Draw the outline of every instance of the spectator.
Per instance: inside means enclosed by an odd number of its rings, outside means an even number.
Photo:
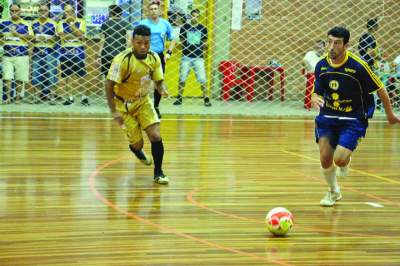
[[[64,9],[65,17],[58,25],[57,32],[61,39],[60,64],[61,62],[61,76],[64,80],[65,88],[64,86],[65,91],[72,93],[71,88],[77,88],[82,91],[81,105],[85,106],[89,106],[89,101],[87,97],[87,93],[83,87],[83,77],[86,76],[85,61],[84,36],[86,32],[86,24],[84,20],[76,17],[75,11],[71,5],[66,5]],[[64,101],[64,105],[70,105],[74,103],[74,99],[72,94]],[[74,75],[74,79],[70,78]]]
[[[304,74],[306,78],[306,89],[304,103],[304,107],[305,109],[310,110],[311,106],[311,96],[314,84],[315,77],[314,74],[315,67],[318,62],[323,54],[325,50],[325,42],[322,40],[317,40],[315,44],[315,49],[307,52],[304,57],[303,60]]]
[[[141,21],[140,24],[144,25],[150,28],[151,32],[151,45],[150,50],[158,54],[161,60],[162,69],[165,74],[165,64],[172,54],[173,49],[175,46],[175,39],[173,35],[173,30],[171,24],[166,20],[160,17],[160,1],[153,1],[148,4],[149,13],[149,17]],[[161,118],[161,114],[159,110],[159,105],[161,100],[161,96],[157,89],[154,92],[154,106],[156,111],[159,118]],[[165,43],[166,39],[171,41],[167,50],[165,57],[164,55]]]
[[[101,40],[100,45],[101,48],[98,57],[100,58],[101,66],[101,73],[106,76],[111,65],[112,59],[118,54],[124,51],[127,47],[128,42],[129,38],[129,33],[132,29],[131,24],[121,18],[122,14],[122,9],[117,5],[110,5],[109,8],[109,17],[101,26],[100,32],[101,36]]]
[[[6,96],[5,103],[16,102],[18,103],[25,83],[29,81],[29,64],[28,43],[33,37],[33,32],[31,27],[28,22],[24,21],[20,16],[20,5],[14,4],[10,6],[11,20],[4,20],[0,22],[0,36],[4,45],[4,54],[2,62],[3,66],[3,78],[5,81]],[[12,79],[16,81],[16,90],[14,95],[12,95],[11,90]]]
[[[360,55],[363,60],[367,62],[370,67],[374,70],[376,70],[378,66],[378,61],[380,58],[380,52],[378,44],[374,35],[377,30],[379,29],[378,20],[377,18],[372,18],[374,19],[369,19],[366,25],[367,29],[367,32],[363,33],[359,40],[358,49]]]
[[[183,92],[186,80],[192,67],[196,75],[197,80],[200,84],[203,95],[204,105],[210,108],[211,104],[206,91],[206,76],[204,60],[204,49],[207,44],[207,28],[198,22],[200,12],[197,8],[191,11],[191,17],[190,21],[182,26],[180,30],[180,38],[182,45],[182,56],[180,66],[180,74],[178,94],[177,99],[174,103],[174,105],[181,105],[183,100]]]
[[[35,36],[34,41],[34,46],[32,60],[32,85],[36,87],[40,93],[38,99],[39,97],[40,102],[50,100],[50,92],[57,82],[57,59],[55,54],[55,50],[57,23],[49,18],[49,10],[48,5],[42,4],[39,8],[39,18],[32,22],[32,28]]]

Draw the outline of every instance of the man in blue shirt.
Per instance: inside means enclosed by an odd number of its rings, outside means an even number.
[[[176,41],[173,35],[173,30],[171,24],[166,20],[160,17],[160,5],[159,1],[151,1],[148,6],[149,12],[149,17],[141,21],[140,24],[149,27],[151,31],[150,50],[158,54],[161,60],[162,68],[165,74],[165,64],[172,54],[173,49],[175,46]],[[161,100],[161,96],[156,89],[154,92],[154,106],[156,111],[159,118],[162,118],[159,110],[159,105]],[[165,43],[166,39],[170,41],[170,44],[165,55],[164,56]]]
[[[320,153],[320,159],[323,175],[329,186],[329,191],[319,203],[323,206],[332,206],[342,197],[336,177],[344,177],[347,173],[350,158],[358,143],[365,136],[368,125],[368,119],[372,117],[374,110],[373,92],[377,93],[383,104],[389,124],[400,123],[400,120],[393,112],[387,92],[379,79],[364,60],[347,51],[350,34],[348,30],[342,27],[334,27],[328,33],[328,54],[317,63],[315,70],[314,92],[312,96],[312,105],[321,111],[315,120],[316,124],[315,133]],[[337,172],[335,166],[339,167]]]

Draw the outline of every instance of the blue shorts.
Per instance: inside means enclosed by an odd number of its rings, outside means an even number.
[[[327,118],[322,115],[318,115],[315,120],[315,134],[317,144],[321,137],[326,137],[330,140],[330,145],[335,149],[337,145],[344,147],[352,151],[354,151],[361,139],[365,137],[368,126],[368,119],[358,119],[350,120],[334,118]]]
[[[61,51],[60,61],[61,67],[61,76],[64,78],[72,75],[76,75],[80,77],[82,77],[86,75],[85,64],[85,53],[83,47],[77,47],[75,48],[69,47],[67,48],[62,48]]]

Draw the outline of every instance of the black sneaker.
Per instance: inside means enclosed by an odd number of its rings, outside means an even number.
[[[180,97],[179,96],[173,104],[174,105],[181,105],[182,103],[182,98]]]
[[[90,106],[88,99],[89,98],[85,98],[81,100],[81,105],[84,106]]]
[[[210,101],[208,97],[204,98],[204,106],[209,107],[211,107],[212,106]]]
[[[158,107],[155,107],[155,110],[159,119],[163,118],[162,117],[162,116],[160,112]]]
[[[74,99],[73,98],[69,98],[62,104],[66,106],[68,105],[72,105],[74,103]]]

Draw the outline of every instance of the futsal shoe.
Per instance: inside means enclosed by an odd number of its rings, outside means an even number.
[[[143,159],[139,158],[138,158],[140,161],[142,163],[147,166],[148,166],[152,165],[153,161],[151,156],[148,156],[143,150],[141,151],[143,154]]]
[[[163,173],[159,175],[154,177],[154,182],[162,185],[167,185],[169,182],[169,180],[167,176],[166,177]]]
[[[321,199],[320,204],[321,206],[330,207],[332,206],[338,201],[342,198],[342,194],[339,192],[341,191],[337,192],[328,191],[324,197],[324,198]]]

